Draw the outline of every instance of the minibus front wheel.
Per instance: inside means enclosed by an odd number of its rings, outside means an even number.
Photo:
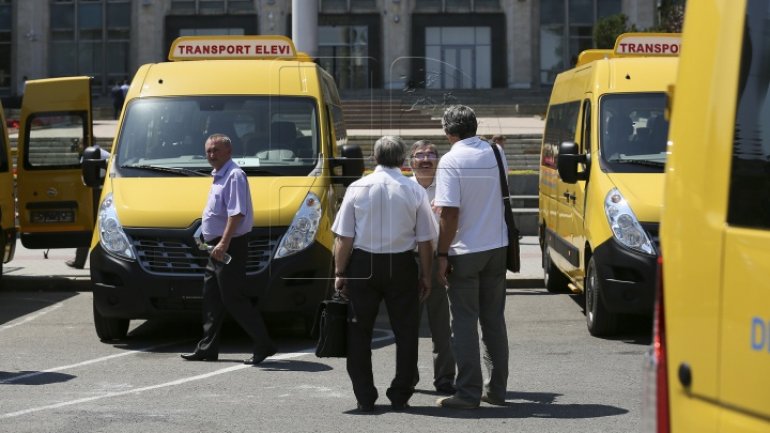
[[[93,314],[95,329],[98,337],[102,341],[122,340],[126,338],[130,320],[129,319],[115,318],[109,318],[101,315],[95,305],[93,307]]]
[[[604,336],[611,335],[617,332],[618,324],[618,315],[607,310],[602,299],[601,292],[601,286],[594,257],[590,257],[586,271],[585,288],[585,310],[587,327],[591,335],[596,336]]]

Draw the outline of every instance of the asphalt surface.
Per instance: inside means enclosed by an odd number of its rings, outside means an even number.
[[[373,415],[357,413],[344,359],[314,357],[314,341],[296,333],[290,326],[272,325],[270,330],[279,352],[256,368],[239,363],[249,355],[249,338],[234,324],[225,327],[219,362],[184,362],[178,355],[192,349],[201,332],[199,320],[161,321],[132,321],[128,340],[106,344],[98,341],[93,328],[88,270],[72,270],[63,263],[74,255],[74,250],[51,250],[45,258],[43,250],[18,249],[15,260],[5,265],[0,287],[0,427],[0,432],[161,432],[168,433],[210,432],[420,432],[465,433],[469,431],[492,432],[636,432],[640,423],[642,394],[641,356],[649,343],[649,324],[642,323],[617,338],[599,339],[588,336],[579,296],[555,295],[543,290],[539,248],[536,237],[522,238],[522,273],[509,275],[505,312],[507,320],[510,356],[510,373],[506,407],[483,405],[475,412],[438,408],[435,402],[440,395],[433,390],[431,345],[425,317],[421,327],[419,360],[420,382],[406,412],[391,412],[385,393],[393,374],[395,347],[385,311],[377,319],[372,358],[376,385],[381,393]]]

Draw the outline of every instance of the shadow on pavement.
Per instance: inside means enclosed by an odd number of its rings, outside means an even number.
[[[48,292],[91,292],[90,278],[77,278],[70,276],[57,275],[33,276],[26,275],[24,276],[11,275],[5,274],[0,279],[0,293],[13,291],[18,292],[28,291],[39,292],[43,291]]]
[[[53,372],[24,371],[14,372],[12,373],[0,371],[0,386],[5,385],[45,385],[66,382],[75,378],[76,376],[68,374]]]
[[[9,290],[6,279],[8,277],[3,277],[3,286],[0,290],[0,329],[14,326],[13,321],[19,318],[51,307],[67,299],[78,295],[78,291],[65,291],[47,292],[41,294],[30,291]]]
[[[628,413],[627,409],[614,406],[597,404],[570,404],[519,402],[509,401],[506,406],[490,406],[483,404],[476,410],[459,410],[442,408],[437,406],[425,407],[412,407],[407,411],[412,414],[448,418],[474,419],[533,418],[574,419],[593,418],[622,415]]]

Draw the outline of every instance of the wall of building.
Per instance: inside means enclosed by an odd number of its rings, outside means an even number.
[[[539,89],[539,14],[540,0],[501,0],[499,12],[504,14],[504,28],[492,31],[504,31],[504,52],[493,55],[492,68],[505,68],[504,85],[511,89]],[[377,10],[361,11],[370,14],[377,13],[381,21],[381,33],[380,37],[381,59],[378,63],[383,87],[389,89],[403,88],[411,72],[413,13],[419,0],[377,0]],[[18,23],[14,31],[13,64],[14,86],[18,87],[24,77],[41,78],[49,75],[49,0],[19,0],[14,2],[14,22]],[[171,0],[133,0],[131,7],[130,71],[126,71],[129,77],[144,63],[166,61],[166,16],[170,14]],[[254,0],[257,17],[256,30],[262,34],[289,34],[288,18],[291,12],[292,0]],[[623,11],[639,29],[651,27],[656,21],[656,0],[621,0]]]

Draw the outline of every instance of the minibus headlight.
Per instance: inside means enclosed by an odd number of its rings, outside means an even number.
[[[309,246],[314,242],[318,229],[322,211],[319,197],[315,193],[308,193],[299,209],[295,215],[291,224],[286,233],[281,240],[275,255],[275,259],[286,257],[303,250]]]
[[[100,245],[109,253],[127,259],[136,259],[134,254],[127,236],[123,230],[118,218],[116,210],[114,205],[112,193],[109,193],[102,202],[99,209],[97,223],[99,234]]]
[[[605,212],[614,237],[620,243],[634,250],[648,254],[655,254],[651,241],[646,233],[639,223],[637,218],[623,196],[617,188],[613,188],[607,195],[605,199]]]

